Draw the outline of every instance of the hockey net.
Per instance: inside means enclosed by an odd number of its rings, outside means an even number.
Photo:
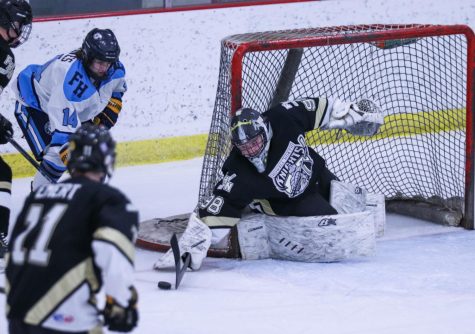
[[[219,79],[214,111],[202,169],[199,199],[203,203],[211,194],[214,186],[222,176],[221,167],[230,149],[229,130],[229,117],[241,106],[250,107],[262,112],[279,102],[307,97],[332,96],[349,101],[356,101],[364,97],[377,101],[385,111],[385,123],[374,137],[357,137],[343,131],[325,131],[317,130],[307,133],[307,143],[326,159],[329,168],[341,179],[385,195],[388,209],[400,209],[418,217],[473,229],[473,133],[475,38],[472,30],[466,26],[410,25],[359,25],[244,34],[231,36],[222,41]]]

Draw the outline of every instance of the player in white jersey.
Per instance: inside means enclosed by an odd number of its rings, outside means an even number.
[[[120,48],[114,33],[109,29],[101,29],[95,28],[86,35],[81,48],[70,53],[58,55],[43,65],[28,65],[18,76],[16,85],[18,98],[15,109],[15,116],[36,159],[41,162],[40,167],[43,173],[38,172],[35,176],[32,186],[33,190],[44,184],[57,181],[66,169],[64,162],[69,135],[86,122],[92,122],[97,125],[102,125],[109,129],[116,124],[122,105],[122,97],[127,88],[125,78],[125,68],[119,60]],[[43,174],[49,176],[49,181]]]

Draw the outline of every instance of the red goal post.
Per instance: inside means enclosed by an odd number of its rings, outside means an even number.
[[[336,96],[342,99],[353,101],[366,97],[377,101],[385,111],[385,123],[378,134],[370,138],[355,137],[344,131],[325,131],[317,130],[307,133],[307,143],[325,158],[330,169],[340,178],[386,196],[388,210],[400,210],[418,217],[451,225],[461,225],[469,229],[474,229],[474,205],[473,122],[475,75],[475,37],[473,31],[466,25],[387,25],[377,24],[290,30],[235,35],[225,38],[222,42],[219,79],[216,99],[201,176],[199,201],[204,202],[221,176],[221,167],[230,149],[229,134],[229,117],[242,106],[250,107],[262,112],[279,102],[313,96]]]

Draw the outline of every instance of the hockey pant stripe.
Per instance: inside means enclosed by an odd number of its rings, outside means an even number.
[[[15,113],[19,126],[23,133],[27,142],[37,161],[42,161],[42,154],[45,148],[49,143],[51,139],[51,135],[47,133],[45,128],[48,127],[48,116],[44,113],[24,106],[17,102],[16,101]]]
[[[53,181],[57,181],[62,175],[66,170],[66,167],[57,165],[52,162],[45,160],[43,160],[40,165],[40,169],[46,173]]]

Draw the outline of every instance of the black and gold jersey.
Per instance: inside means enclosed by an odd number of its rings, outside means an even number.
[[[243,210],[250,204],[258,211],[273,215],[294,216],[304,216],[328,214],[333,214],[337,212],[327,203],[330,180],[336,177],[326,168],[326,162],[317,152],[307,145],[304,133],[320,127],[328,108],[328,100],[324,98],[310,98],[301,100],[283,102],[261,114],[267,121],[272,132],[272,136],[269,147],[264,171],[260,173],[248,159],[242,155],[238,149],[234,146],[222,167],[224,177],[218,182],[213,191],[213,197],[199,209],[199,216],[210,226],[234,226],[238,222]]]
[[[130,295],[129,287],[133,283],[134,241],[138,224],[138,214],[129,201],[121,192],[114,188],[82,177],[76,177],[62,183],[45,185],[29,195],[19,215],[11,235],[6,271],[7,315],[8,319],[18,319],[28,324],[42,326],[58,330],[73,331],[89,330],[100,324],[94,294],[104,285],[105,293],[113,297],[122,305],[126,305]]]

